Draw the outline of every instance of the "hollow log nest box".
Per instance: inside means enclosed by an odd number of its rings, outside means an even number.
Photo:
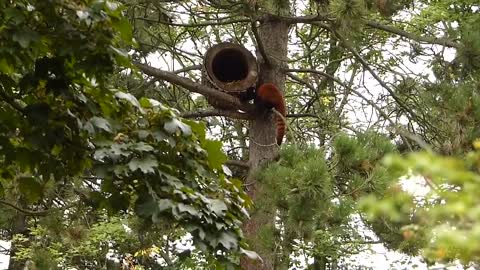
[[[240,97],[245,94],[249,88],[254,87],[257,81],[258,73],[257,63],[255,57],[245,48],[239,44],[226,42],[215,45],[208,49],[205,55],[202,71],[202,84],[234,96]],[[211,98],[207,97],[207,100],[213,107],[223,109],[230,109],[229,106]]]

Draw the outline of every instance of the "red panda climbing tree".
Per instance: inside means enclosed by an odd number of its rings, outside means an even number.
[[[274,84],[270,83],[263,84],[257,89],[256,94],[257,102],[264,106],[268,108],[273,108],[284,117],[276,115],[276,140],[278,145],[281,145],[283,138],[285,134],[286,126],[285,120],[286,114],[286,106],[285,101],[283,95],[279,89]]]

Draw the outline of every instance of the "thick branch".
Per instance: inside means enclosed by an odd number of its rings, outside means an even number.
[[[50,214],[50,210],[38,211],[34,211],[26,209],[21,208],[11,203],[4,200],[0,200],[0,204],[2,204],[10,207],[28,216],[46,216],[49,212]]]
[[[213,109],[215,110],[209,110],[185,113],[181,115],[182,117],[187,118],[207,117],[218,116],[223,116],[236,119],[240,119],[247,120],[251,119],[251,118],[248,114],[235,111],[223,110],[217,109]]]
[[[248,162],[237,160],[228,160],[224,163],[227,165],[230,165],[240,167],[247,169],[251,168],[250,167],[250,164],[249,166]]]
[[[198,93],[207,96],[216,100],[230,107],[241,110],[246,112],[250,112],[254,111],[254,105],[250,104],[243,103],[237,98],[233,96],[195,82],[189,79],[179,76],[174,73],[154,68],[148,65],[137,62],[134,64],[144,73],[157,79],[166,81],[180,86],[192,92]]]
[[[456,48],[460,48],[462,45],[451,40],[445,38],[429,37],[416,35],[400,29],[388,25],[384,25],[376,22],[368,22],[365,24],[373,28],[378,29],[407,38],[408,39],[417,41],[423,43],[442,45],[443,46]]]
[[[162,20],[154,20],[138,17],[134,19],[152,22],[153,23],[158,23],[171,26],[180,27],[188,27],[186,28],[193,27],[200,27],[213,26],[224,25],[240,23],[247,23],[251,21],[248,19],[235,19],[227,20],[211,21],[207,21],[188,24],[178,23],[172,23]]]

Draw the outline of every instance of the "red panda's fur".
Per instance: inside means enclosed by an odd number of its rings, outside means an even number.
[[[269,108],[275,108],[284,118],[279,117],[281,116],[276,115],[277,134],[276,135],[277,144],[281,145],[283,138],[285,134],[286,127],[286,123],[283,121],[286,116],[286,107],[284,98],[282,93],[274,84],[270,83],[265,83],[259,87],[256,91],[256,96],[259,102],[265,106]]]

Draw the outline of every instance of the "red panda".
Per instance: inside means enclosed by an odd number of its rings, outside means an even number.
[[[265,83],[260,86],[256,91],[256,101],[261,104],[268,108],[275,108],[284,118],[280,117],[281,116],[276,115],[276,121],[277,131],[276,136],[277,144],[281,145],[283,138],[285,134],[286,126],[286,122],[285,124],[284,119],[286,116],[286,106],[285,101],[283,95],[279,89],[275,85],[271,83]]]

